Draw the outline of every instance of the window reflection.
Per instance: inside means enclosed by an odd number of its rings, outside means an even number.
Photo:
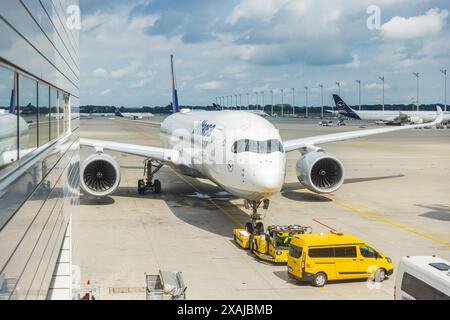
[[[16,100],[16,96],[14,88],[14,81],[15,77],[13,72],[0,66],[0,170],[4,167],[13,162],[17,161],[18,156],[17,137],[17,123]]]
[[[53,88],[51,88],[50,103],[51,107],[50,124],[51,140],[56,139],[58,136],[58,96],[57,92],[58,91]]]
[[[38,145],[38,128],[37,95],[37,82],[21,75],[19,78],[19,129],[20,135],[19,139],[20,155],[22,157],[35,150]]]
[[[49,100],[50,90],[48,86],[41,84],[39,84],[38,94],[39,110],[39,146],[42,146],[46,144],[50,141],[50,104]]]
[[[58,91],[58,108],[59,112],[58,116],[59,124],[59,136],[61,136],[64,134],[65,130],[64,111],[64,97],[62,92],[60,91]]]

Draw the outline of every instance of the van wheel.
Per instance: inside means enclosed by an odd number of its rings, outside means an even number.
[[[379,283],[383,282],[386,278],[386,271],[383,269],[378,269],[375,274],[374,281],[375,279],[375,282]]]
[[[312,285],[316,287],[324,287],[327,282],[327,275],[324,273],[318,273],[314,275],[312,281]]]

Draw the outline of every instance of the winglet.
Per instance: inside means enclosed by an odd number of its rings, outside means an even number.
[[[441,107],[439,106],[437,106],[437,111],[438,115],[434,122],[431,124],[429,125],[436,125],[441,124],[444,120],[444,113]]]
[[[171,66],[172,86],[172,101],[173,113],[177,113],[180,112],[180,108],[179,106],[177,90],[176,85],[176,81],[175,76],[173,58],[174,60],[174,56],[172,53],[171,58]]]

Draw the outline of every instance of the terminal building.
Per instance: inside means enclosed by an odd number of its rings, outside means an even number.
[[[7,0],[0,3],[0,300],[72,299],[71,222],[79,207],[79,79],[80,75],[79,54],[79,30],[68,23],[69,9],[78,6],[78,0]]]

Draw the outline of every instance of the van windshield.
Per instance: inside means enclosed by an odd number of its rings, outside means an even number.
[[[290,247],[289,254],[292,258],[298,259],[302,256],[302,252],[304,250],[300,247],[296,247],[298,246],[291,245]]]

